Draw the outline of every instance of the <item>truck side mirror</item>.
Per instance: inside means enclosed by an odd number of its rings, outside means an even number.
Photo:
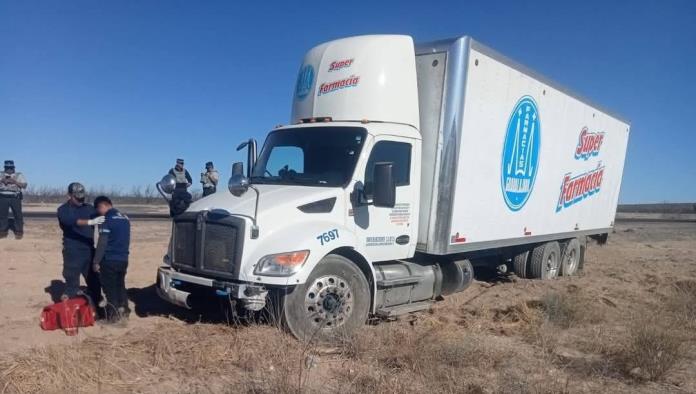
[[[374,206],[392,208],[395,206],[396,192],[396,186],[393,174],[393,162],[380,162],[375,163],[374,172],[373,203]]]
[[[232,176],[237,175],[243,175],[244,173],[244,171],[243,166],[244,168],[243,162],[235,162],[232,167]]]
[[[354,184],[353,190],[350,194],[350,200],[353,207],[358,207],[369,204],[365,195],[364,184],[359,181]]]
[[[244,175],[243,162],[237,162],[233,164],[232,170],[232,174],[229,180],[228,185],[228,189],[233,196],[239,197],[245,193],[248,189],[250,183],[248,178]]]
[[[257,156],[257,144],[256,140],[252,138],[242,143],[237,147],[237,152],[247,147],[247,166],[248,164],[247,173],[247,177],[250,178],[254,167],[256,162]]]
[[[250,185],[248,178],[242,174],[237,174],[239,175],[234,175],[230,177],[228,184],[228,189],[233,196],[239,197],[245,193],[249,189]]]
[[[176,181],[175,177],[169,174],[167,174],[156,184],[161,193],[172,194],[176,186]]]

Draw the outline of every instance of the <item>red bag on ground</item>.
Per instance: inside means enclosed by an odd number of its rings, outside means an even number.
[[[78,334],[78,327],[86,327],[94,325],[95,319],[94,320],[95,312],[87,297],[82,296],[58,302],[52,305],[45,306],[41,314],[41,321],[40,325],[43,330],[50,330],[63,329],[67,335],[72,336]]]

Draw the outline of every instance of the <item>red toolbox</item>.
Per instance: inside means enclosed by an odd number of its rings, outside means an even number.
[[[95,319],[95,312],[88,298],[84,296],[68,299],[45,307],[42,312],[40,325],[43,330],[50,330],[63,329],[68,336],[77,335],[79,327],[86,327],[94,325]]]

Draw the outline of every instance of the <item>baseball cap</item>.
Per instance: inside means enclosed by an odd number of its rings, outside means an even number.
[[[69,194],[77,198],[84,198],[86,194],[85,187],[80,183],[78,182],[74,182],[69,184],[68,189],[68,194]]]

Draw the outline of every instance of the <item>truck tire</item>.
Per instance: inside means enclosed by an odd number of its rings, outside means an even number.
[[[587,237],[583,237],[578,239],[580,243],[580,254],[579,259],[578,270],[582,271],[584,269],[584,265],[585,257],[587,246]]]
[[[283,293],[280,298],[280,312],[281,322],[286,329],[298,339],[306,341],[316,340],[320,342],[329,342],[346,335],[363,325],[367,321],[371,299],[371,294],[368,282],[361,270],[347,258],[336,255],[326,255],[314,269],[305,283],[297,286],[289,292]]]
[[[558,277],[561,256],[560,255],[560,247],[558,242],[552,241],[538,246],[533,249],[530,264],[530,277],[536,279],[552,279]]]
[[[513,257],[513,267],[514,271],[518,278],[524,279],[528,278],[529,257],[530,253],[529,251],[525,251],[518,254]]]
[[[580,266],[581,252],[580,242],[577,238],[573,238],[565,244],[563,250],[560,268],[560,275],[565,276],[571,276],[576,274]]]

